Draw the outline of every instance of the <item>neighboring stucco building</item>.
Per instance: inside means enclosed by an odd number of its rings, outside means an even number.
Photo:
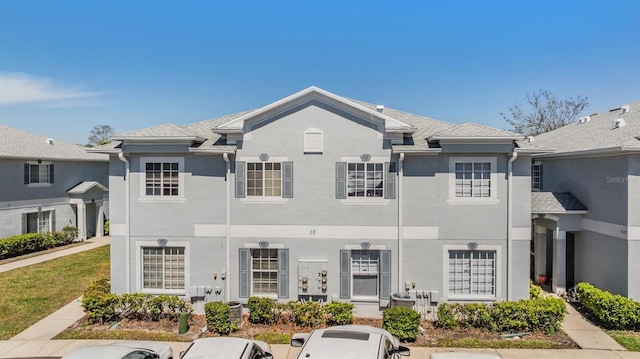
[[[58,231],[67,226],[77,227],[79,239],[102,235],[104,218],[108,215],[107,208],[108,156],[95,153],[87,153],[84,147],[46,138],[0,124],[0,238],[24,233]]]
[[[589,282],[599,288],[640,300],[640,183],[640,102],[584,117],[577,122],[535,137],[532,143],[546,148],[551,152],[534,155],[532,171],[532,207],[534,234],[532,249],[532,276],[536,281],[539,275],[547,275],[554,292],[563,292],[582,281]]]
[[[195,302],[214,300],[238,300],[244,302],[252,295],[267,296],[285,301],[306,298],[387,304],[391,293],[408,291],[431,304],[447,301],[491,301],[528,298],[531,219],[530,183],[531,153],[538,151],[518,134],[469,123],[457,125],[349,99],[312,87],[260,108],[186,126],[168,124],[115,136],[112,144],[93,150],[110,154],[111,269],[112,289],[115,293],[133,292],[170,293],[189,297]]]

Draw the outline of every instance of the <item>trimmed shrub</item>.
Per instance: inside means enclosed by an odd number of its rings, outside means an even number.
[[[103,227],[104,231],[104,235],[109,235],[110,233],[110,221],[108,220],[104,222],[104,226]]]
[[[439,328],[452,330],[458,328],[458,320],[455,314],[455,307],[461,305],[457,304],[453,304],[451,305],[447,303],[442,303],[438,308],[437,315],[437,319],[435,322],[435,326]]]
[[[404,342],[411,342],[415,341],[418,334],[421,317],[419,313],[410,308],[404,307],[393,307],[383,310],[383,328],[400,340]]]
[[[544,292],[540,286],[533,284],[533,283],[530,279],[529,299],[539,299],[543,297],[543,294]]]
[[[0,240],[0,259],[11,258],[27,254],[41,251],[60,246],[69,244],[77,238],[77,229],[74,227],[65,227],[61,232],[41,233],[30,233],[11,236]]]
[[[238,328],[235,324],[231,322],[230,315],[230,308],[228,304],[223,302],[209,302],[205,304],[205,315],[208,329],[222,335],[227,335],[237,330]]]
[[[249,298],[248,302],[249,316],[249,322],[256,324],[272,324],[278,319],[277,314],[275,310],[276,306],[276,302],[272,298],[254,297]]]
[[[640,303],[621,295],[615,295],[607,291],[601,290],[588,283],[583,282],[576,285],[576,293],[581,304],[599,320],[607,329],[628,330],[640,330]]]
[[[308,302],[302,302],[297,305],[295,309],[294,322],[298,325],[304,327],[315,328],[325,323],[324,313],[323,306],[317,302],[310,301]]]
[[[328,315],[327,320],[327,325],[345,325],[353,323],[354,317],[352,311],[354,307],[353,303],[332,302],[327,304],[323,307],[326,314]]]

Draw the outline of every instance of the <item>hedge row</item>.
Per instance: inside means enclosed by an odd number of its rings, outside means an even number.
[[[608,329],[627,330],[640,330],[640,303],[621,295],[615,295],[609,292],[599,289],[588,283],[579,283],[576,287],[576,293],[581,304],[584,307],[590,312]]]
[[[307,301],[298,302],[296,301],[291,301],[287,303],[279,303],[270,298],[255,297],[251,297],[248,302],[249,316],[249,322],[256,324],[272,324],[278,322],[290,322],[299,326],[311,328],[326,324],[331,325],[339,325],[352,324],[354,317],[351,310],[355,307],[352,303],[332,302],[323,305],[319,302]]]
[[[474,303],[470,304],[441,304],[438,308],[436,327],[448,329],[454,329],[459,326],[479,328],[493,332],[506,332],[510,333],[527,332],[543,332],[547,334],[552,334],[559,330],[561,322],[563,321],[566,309],[563,299],[550,297],[536,299],[494,303],[490,305]]]
[[[119,321],[123,319],[136,320],[158,321],[162,319],[167,319],[175,322],[179,321],[180,313],[185,312],[192,313],[192,306],[177,296],[165,295],[156,295],[141,293],[119,295],[110,293],[110,285],[108,279],[104,278],[95,281],[83,295],[82,300],[82,306],[90,321],[96,323],[101,323]]]
[[[31,233],[12,236],[0,240],[0,259],[11,258],[52,248],[69,244],[73,242],[77,237],[77,229],[74,227],[65,227],[62,231],[58,232],[44,233]]]
[[[393,307],[383,310],[383,328],[401,341],[406,342],[411,342],[415,341],[418,334],[421,320],[421,315],[411,308],[405,307]]]

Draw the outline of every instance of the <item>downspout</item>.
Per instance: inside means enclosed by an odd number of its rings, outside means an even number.
[[[400,153],[399,157],[398,176],[398,292],[401,292],[403,287],[403,219],[403,164],[405,153]]]
[[[228,303],[230,300],[230,258],[231,250],[230,252],[231,236],[231,225],[230,220],[231,216],[230,209],[230,193],[231,189],[230,182],[230,162],[227,152],[223,153],[223,158],[226,163],[226,172],[225,176],[226,186],[226,266],[225,295],[225,299]]]
[[[125,163],[125,175],[124,179],[126,183],[125,192],[125,258],[126,264],[125,268],[126,282],[126,292],[131,294],[131,284],[130,275],[131,271],[130,254],[130,184],[129,178],[130,174],[130,162],[124,156],[124,152],[119,152],[118,157],[121,161]]]
[[[513,260],[512,249],[512,221],[513,223],[512,214],[513,209],[512,200],[512,191],[513,163],[517,158],[517,152],[514,151],[511,156],[508,162],[508,175],[507,182],[508,180],[507,205],[507,274],[507,300],[512,300],[512,287],[511,283],[512,279],[512,264]]]

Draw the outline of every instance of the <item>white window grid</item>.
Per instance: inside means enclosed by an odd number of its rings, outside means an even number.
[[[532,190],[541,190],[541,164],[533,164],[531,168],[531,180]]]
[[[491,162],[455,162],[455,197],[491,197]]]
[[[27,233],[47,233],[51,231],[51,211],[44,211],[40,212],[27,213]]]
[[[49,164],[29,164],[29,183],[50,183],[50,177]]]
[[[177,290],[185,288],[185,247],[142,247],[143,289],[152,289]]]
[[[147,196],[179,196],[179,162],[147,162],[145,165],[145,173],[146,177],[145,188]]]
[[[258,249],[252,249],[251,253],[252,295],[270,295],[277,294],[278,274],[278,249],[273,249],[262,248]]]
[[[449,250],[449,293],[454,294],[481,295],[495,295],[496,281],[496,251],[487,250],[478,251],[464,250]]]
[[[282,193],[282,164],[278,162],[264,162],[266,163],[249,162],[247,165],[247,196],[281,197]]]
[[[347,189],[348,197],[366,197],[379,198],[383,197],[384,163],[348,163],[347,170]]]

